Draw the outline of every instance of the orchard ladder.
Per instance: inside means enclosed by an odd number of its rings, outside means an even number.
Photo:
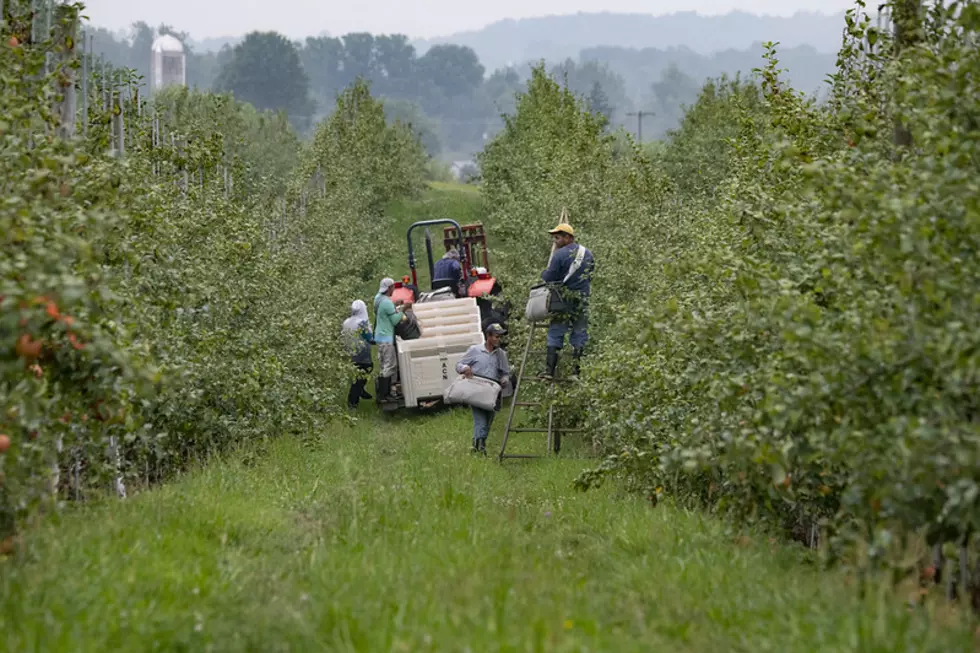
[[[529,378],[525,378],[528,359],[532,353],[539,354],[544,352],[531,352],[535,334],[539,328],[546,329],[546,325],[532,322],[518,372],[498,461],[502,462],[505,458],[520,458],[525,459],[546,457],[553,452],[556,456],[561,451],[561,434],[583,432],[583,429],[558,428],[554,424],[554,404],[555,384],[572,382],[572,380],[559,378],[546,379],[532,372]],[[515,413],[518,407],[531,408],[541,408],[544,404],[537,402],[523,402],[519,399],[524,381],[548,383],[547,416],[547,428],[514,428]],[[547,433],[546,450],[544,455],[524,454],[507,454],[506,449],[511,433]]]

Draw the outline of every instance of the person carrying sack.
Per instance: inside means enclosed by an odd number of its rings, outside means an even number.
[[[499,382],[502,386],[509,383],[510,367],[506,352],[499,347],[501,336],[506,335],[506,331],[499,323],[492,323],[485,330],[485,344],[472,345],[456,365],[456,372],[472,379],[474,375]],[[473,442],[472,452],[486,454],[486,441],[497,411],[500,407],[501,400],[498,393],[497,403],[492,411],[476,406],[471,406],[474,421]]]
[[[549,379],[554,378],[560,351],[563,347],[566,334],[571,330],[569,341],[573,349],[573,377],[577,377],[580,372],[580,360],[588,340],[588,305],[591,292],[591,280],[595,265],[593,253],[575,241],[575,233],[571,225],[562,222],[549,232],[554,238],[554,250],[547,269],[540,276],[545,283],[560,283],[561,306],[552,318],[547,333],[547,347],[546,370],[542,377]]]

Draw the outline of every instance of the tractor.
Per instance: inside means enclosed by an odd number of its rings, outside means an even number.
[[[499,281],[490,274],[485,230],[480,223],[461,226],[454,220],[443,219],[417,222],[410,227],[407,234],[408,258],[411,275],[403,277],[400,282],[396,282],[392,300],[414,303],[452,298],[474,297],[480,310],[481,324],[488,324],[492,319],[505,325],[509,312],[509,305],[494,307],[492,298],[499,297],[502,291]],[[421,293],[418,288],[416,260],[412,236],[415,228],[446,224],[443,230],[443,243],[445,250],[454,245],[460,255],[460,263],[464,273],[463,288],[453,288],[452,279],[434,279],[434,258],[431,233],[425,228],[425,241],[429,276],[431,280],[431,292]]]

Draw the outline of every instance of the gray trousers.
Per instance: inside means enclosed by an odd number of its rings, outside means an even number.
[[[394,343],[378,343],[378,352],[380,364],[380,377],[392,377],[396,374],[398,366],[395,347]]]

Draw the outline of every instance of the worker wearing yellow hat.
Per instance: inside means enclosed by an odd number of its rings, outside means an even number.
[[[578,376],[580,369],[580,362],[588,337],[588,304],[591,291],[591,280],[595,265],[593,253],[575,241],[575,232],[572,226],[566,222],[562,222],[549,232],[554,238],[554,250],[547,269],[540,275],[544,282],[562,284],[561,292],[570,309],[553,317],[547,333],[547,368],[544,376],[552,379],[555,375],[559,354],[564,345],[565,337],[571,330],[569,341],[573,349],[573,376]]]

